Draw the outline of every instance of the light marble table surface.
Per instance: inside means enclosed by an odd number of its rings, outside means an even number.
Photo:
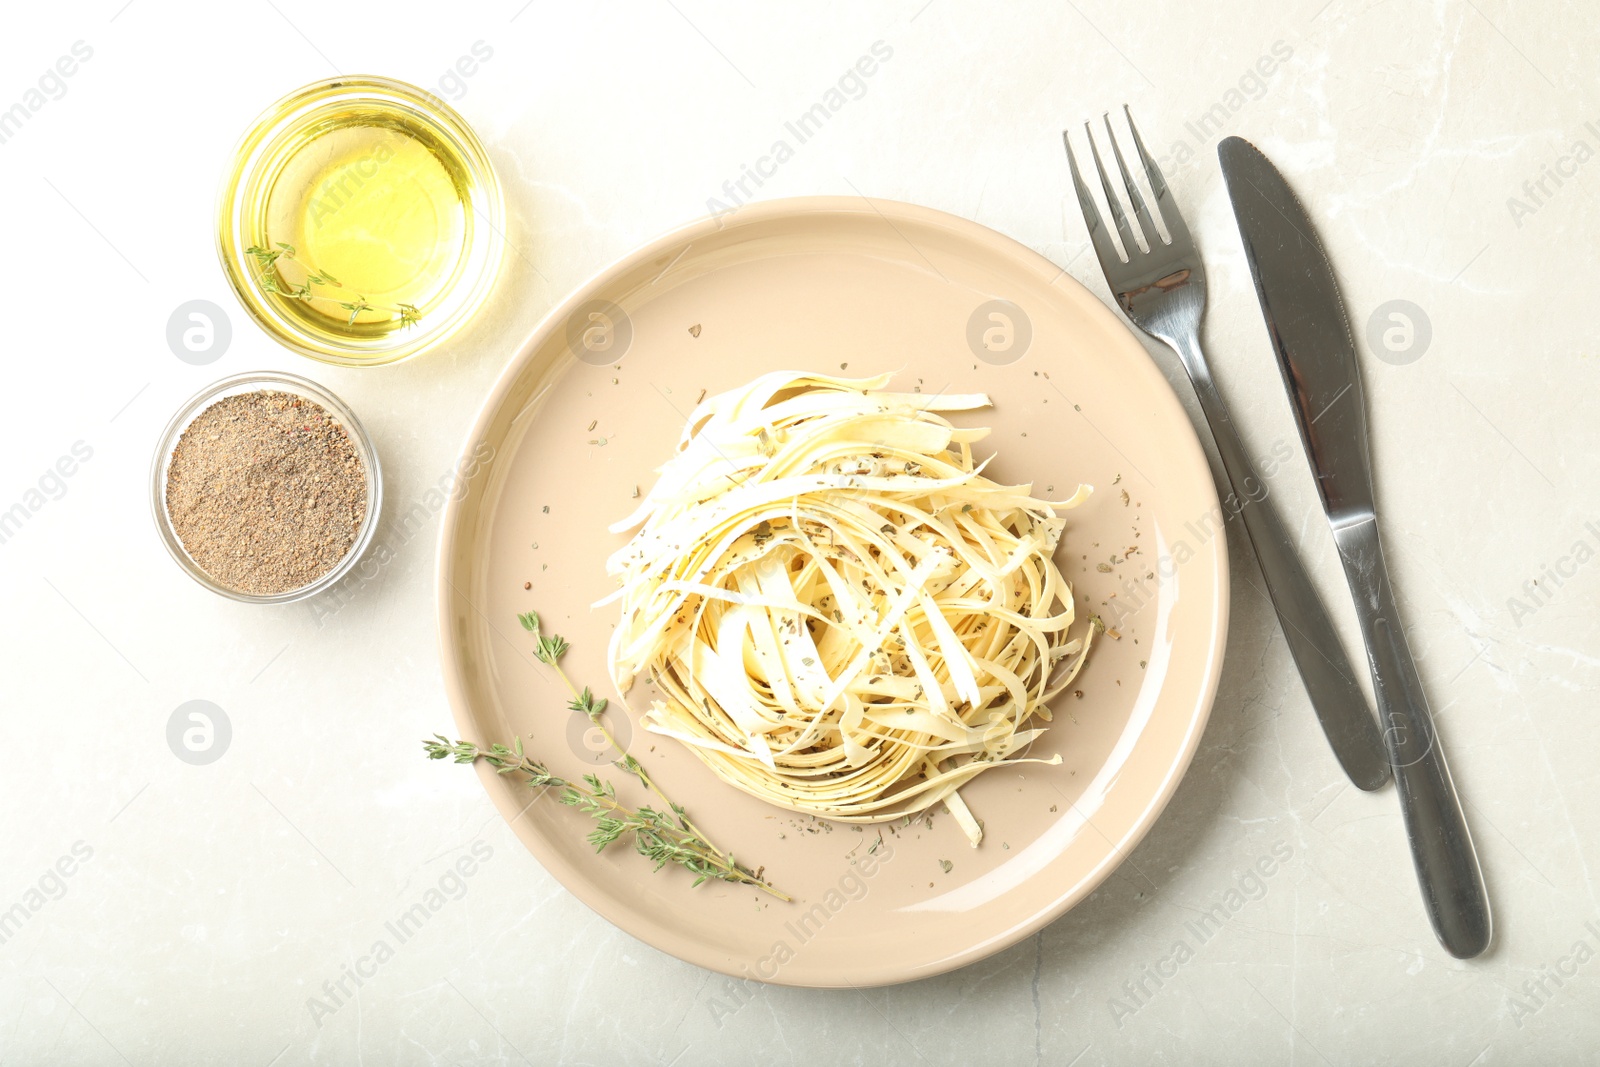
[[[352,5],[99,0],[8,8],[0,48],[2,127],[6,405],[0,460],[3,728],[0,984],[0,1061],[7,1064],[390,1063],[1580,1064],[1600,1045],[1600,792],[1593,697],[1600,676],[1596,401],[1600,355],[1589,311],[1597,268],[1600,32],[1579,5],[1344,0],[1210,4],[1022,3],[735,4],[711,0]],[[1160,153],[1211,271],[1210,351],[1252,451],[1301,447],[1266,342],[1214,156],[1221,135],[1252,138],[1292,177],[1340,268],[1357,333],[1405,300],[1417,331],[1409,349],[1363,352],[1387,542],[1410,633],[1468,809],[1496,909],[1497,941],[1483,959],[1452,961],[1428,931],[1391,788],[1368,796],[1346,785],[1321,736],[1270,609],[1249,581],[1235,581],[1226,668],[1199,754],[1156,828],[1101,890],[1037,936],[968,969],[909,986],[863,991],[754,990],[660,954],[594,916],[525,853],[472,777],[421,760],[415,739],[451,727],[434,646],[432,550],[438,519],[325,627],[305,605],[268,610],[223,602],[187,580],[164,554],[150,523],[147,476],[155,436],[178,403],[213,378],[261,367],[308,373],[344,396],[375,435],[395,502],[418,501],[450,469],[471,415],[517,342],[574,285],[647,238],[700,214],[880,40],[893,55],[754,195],[859,194],[922,203],[979,221],[1034,247],[1104,296],[1064,169],[1059,130],[1128,101]],[[247,123],[284,91],[338,72],[389,73],[450,96],[486,141],[506,187],[517,254],[492,306],[451,350],[380,371],[321,367],[278,348],[247,320],[225,285],[213,249],[212,206],[223,162]],[[489,857],[438,915],[331,1014],[310,1007],[383,928],[475,848]],[[1360,650],[1310,475],[1296,458],[1271,490]],[[224,308],[232,342],[213,365],[182,363],[165,341],[169,315],[196,298]],[[214,701],[232,726],[222,758],[192,766],[168,748],[168,718],[189,699]],[[1237,889],[1247,900],[1205,941],[1189,921]],[[468,79],[444,77],[479,42],[493,53]],[[1235,575],[1260,581],[1246,543],[1232,536]],[[1273,877],[1246,883],[1248,867],[1277,855]]]

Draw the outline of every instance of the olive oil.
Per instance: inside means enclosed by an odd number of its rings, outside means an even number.
[[[459,332],[488,298],[505,259],[505,205],[489,154],[462,117],[431,93],[395,79],[361,76],[314,82],[284,97],[262,114],[239,142],[218,203],[218,251],[230,283],[249,314],[271,337],[311,358],[349,366],[390,363],[436,347]]]
[[[276,294],[290,312],[315,329],[364,337],[402,328],[398,307],[413,307],[422,318],[451,286],[460,270],[473,225],[464,185],[464,169],[440,141],[398,109],[376,111],[369,105],[325,117],[282,150],[281,162],[263,200],[261,247],[291,245],[294,255],[275,264],[284,284],[310,297]],[[314,277],[331,278],[331,284],[306,284]],[[359,302],[371,305],[363,311],[346,306]]]

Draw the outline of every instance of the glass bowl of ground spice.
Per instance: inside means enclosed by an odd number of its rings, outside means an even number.
[[[284,603],[307,598],[335,584],[354,567],[375,534],[381,509],[381,472],[375,448],[356,417],[337,397],[309,380],[288,374],[260,372],[231,377],[212,385],[182,406],[164,431],[152,465],[152,504],[158,532],[172,557],[196,581],[220,595],[249,603]]]

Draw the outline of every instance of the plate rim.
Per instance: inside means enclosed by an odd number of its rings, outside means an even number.
[[[507,793],[490,786],[503,778],[481,765],[475,766],[480,784],[509,829],[535,859],[569,894],[624,933],[672,957],[733,978],[799,988],[870,988],[900,984],[949,973],[1009,949],[1058,919],[1097,890],[1126,859],[1159,820],[1188,771],[1214,707],[1227,647],[1232,585],[1226,524],[1208,546],[1216,577],[1215,623],[1206,655],[1206,669],[1184,740],[1143,812],[1095,869],[1005,933],[951,954],[906,965],[864,961],[860,971],[831,981],[799,980],[782,969],[771,979],[754,978],[734,960],[607,894],[578,892],[590,878],[554,849],[517,831]],[[675,247],[691,243],[730,224],[745,225],[815,214],[871,215],[936,226],[979,242],[1043,276],[1050,287],[1065,283],[1064,294],[1072,294],[1094,315],[1115,326],[1114,332],[1146,360],[1155,361],[1131,328],[1099,297],[1052,260],[1014,238],[977,221],[942,210],[898,200],[861,196],[810,195],[749,202],[723,214],[698,217],[647,240],[593,272],[550,309],[516,346],[477,409],[457,458],[458,465],[476,447],[529,360],[583,303],[608,282]],[[451,494],[442,515],[435,553],[435,623],[442,680],[458,737],[477,736],[457,641],[453,641],[451,602],[456,593],[449,571],[457,550],[461,511],[471,493]],[[1156,367],[1159,384],[1184,414],[1184,441],[1191,441],[1206,472],[1210,469],[1204,445],[1175,388]],[[1202,497],[1220,508],[1216,484],[1208,472]]]

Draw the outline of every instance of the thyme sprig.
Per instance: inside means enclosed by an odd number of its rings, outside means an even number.
[[[624,750],[611,733],[601,717],[607,705],[605,698],[595,698],[588,687],[579,692],[560,664],[560,659],[570,648],[569,643],[559,635],[543,635],[538,614],[530,611],[517,616],[522,627],[533,635],[536,643],[535,657],[553,669],[571,694],[570,710],[586,715],[618,757],[614,763],[640,779],[663,803],[671,807],[672,803],[656,785],[642,765]],[[691,824],[690,828],[699,833]]]
[[[599,852],[631,833],[636,852],[654,862],[655,871],[669,864],[680,866],[696,876],[693,886],[712,879],[755,886],[787,902],[790,897],[720,850],[691,828],[682,806],[670,804],[671,814],[648,806],[632,808],[618,800],[614,785],[591,773],[574,782],[552,773],[547,766],[525,755],[519,736],[510,748],[497,743],[485,749],[466,741],[452,741],[441,734],[423,743],[429,759],[451,758],[455,763],[470,764],[482,760],[503,775],[523,773],[530,788],[556,788],[558,802],[594,817],[595,825],[585,838]]]
[[[658,806],[629,807],[618,799],[614,785],[590,773],[577,782],[555,775],[546,765],[525,755],[520,737],[515,737],[511,748],[497,742],[485,749],[463,740],[452,742],[441,734],[423,742],[427,757],[469,764],[482,760],[501,774],[523,774],[529,787],[558,789],[557,800],[594,818],[594,826],[585,838],[599,851],[631,834],[636,852],[654,862],[656,871],[669,864],[680,866],[696,876],[695,886],[712,879],[753,886],[785,901],[792,899],[762,878],[762,868],[753,871],[716,846],[690,819],[684,807],[668,799],[641,763],[618,744],[601,717],[609,703],[586,687],[579,691],[559,663],[571,645],[558,635],[543,635],[537,613],[519,614],[519,623],[535,637],[535,657],[555,670],[572,695],[567,708],[588,718],[618,756],[612,763],[644,784],[662,803]]]
[[[245,252],[254,258],[260,271],[259,282],[264,292],[302,301],[328,300],[337,302],[339,307],[350,312],[348,325],[354,325],[357,316],[366,311],[386,311],[396,316],[401,326],[410,327],[420,320],[420,310],[412,304],[374,305],[358,294],[352,299],[342,299],[338,296],[314,292],[313,286],[343,288],[342,284],[328,272],[315,269],[299,260],[294,245],[275,241],[270,249],[252,245]],[[306,272],[306,279],[298,286],[290,284],[281,272],[280,261],[294,262]]]

